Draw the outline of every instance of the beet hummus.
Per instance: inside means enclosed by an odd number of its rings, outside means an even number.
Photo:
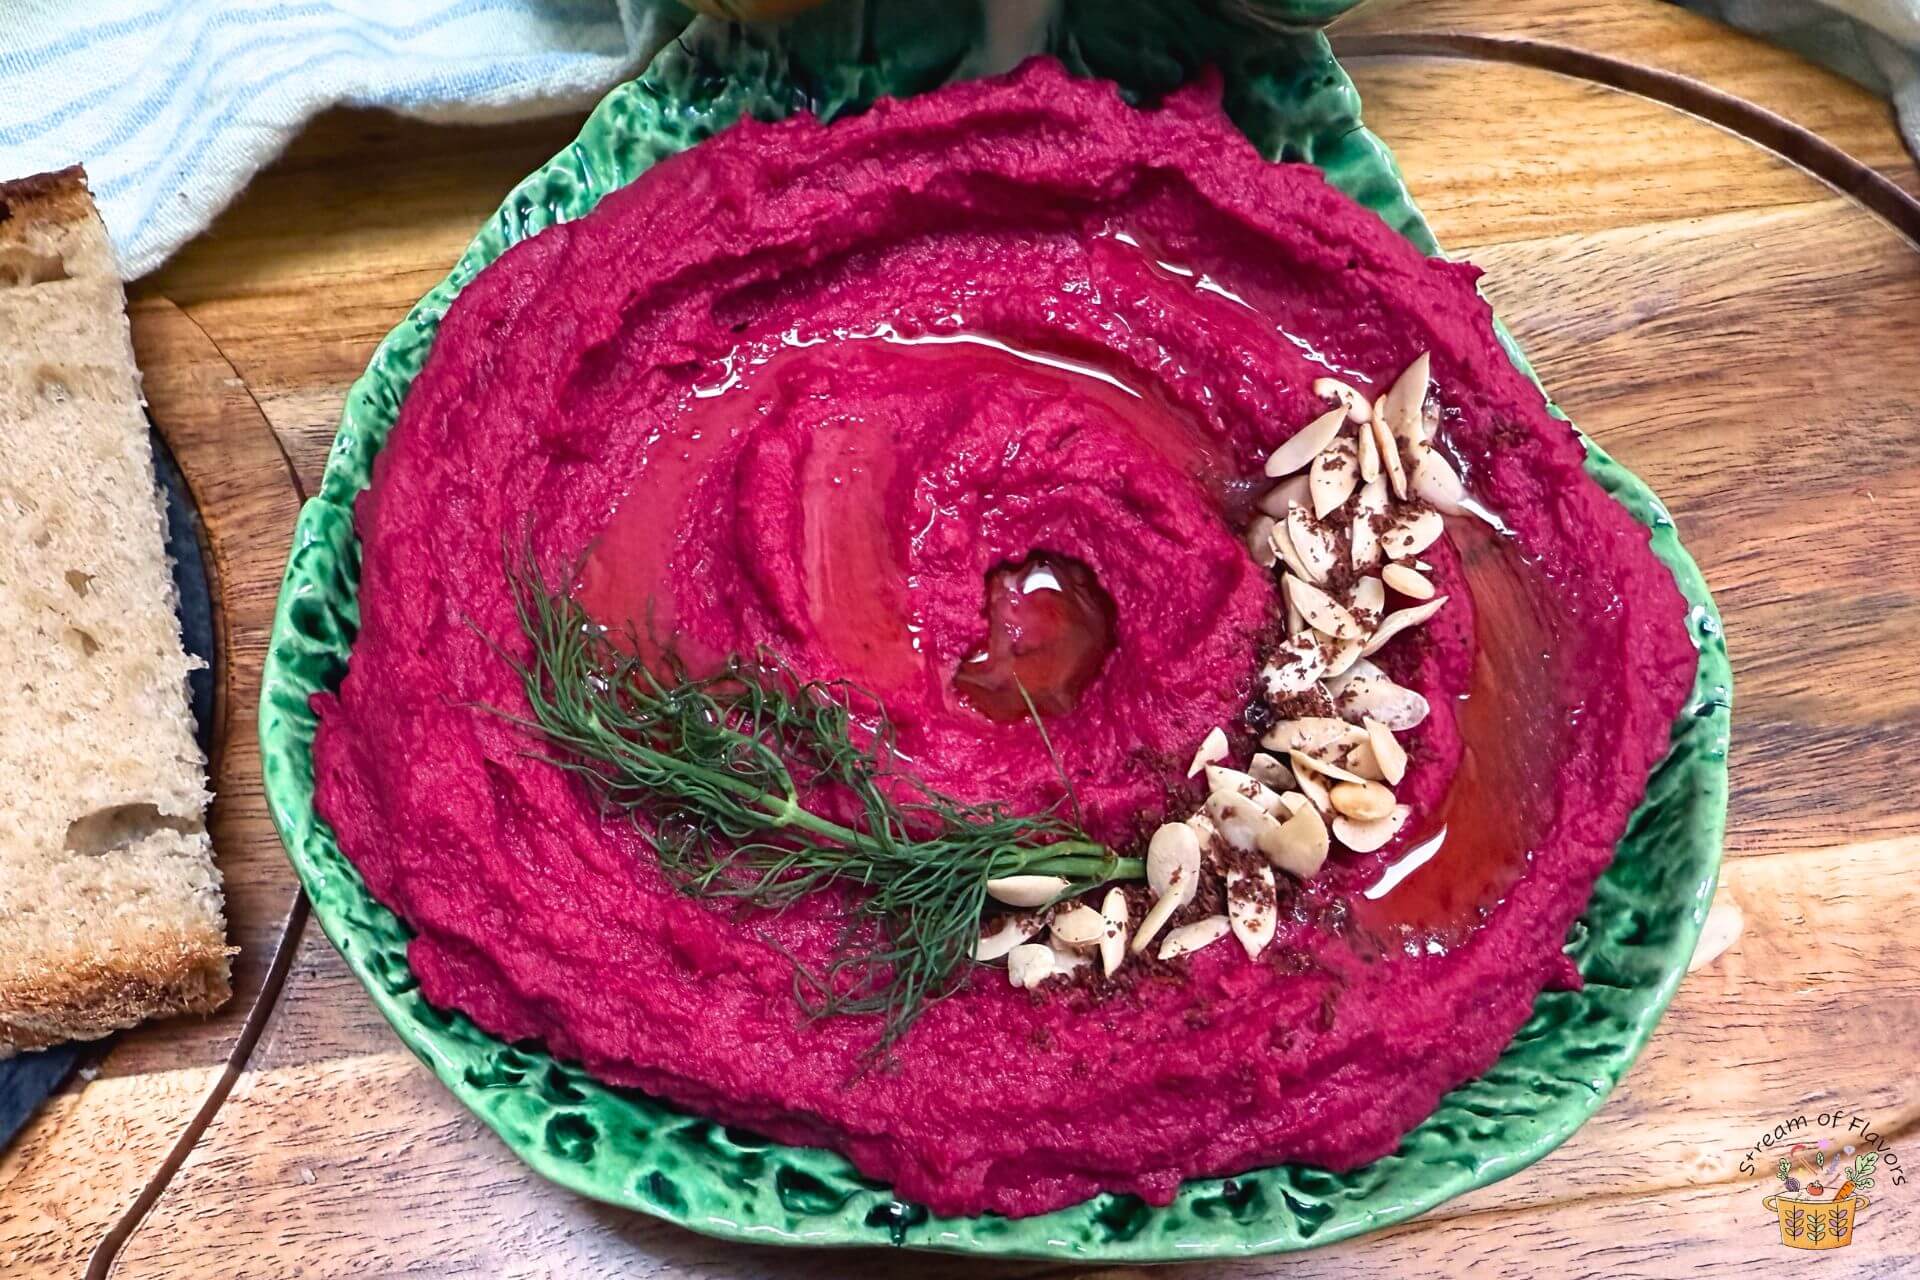
[[[317,806],[375,895],[417,931],[408,956],[427,998],[508,1039],[534,1039],[597,1075],[785,1142],[829,1147],[936,1213],[1032,1215],[1113,1190],[1164,1204],[1182,1181],[1297,1160],[1341,1170],[1387,1154],[1448,1090],[1491,1066],[1543,990],[1580,981],[1562,947],[1667,742],[1696,665],[1681,596],[1636,522],[1584,474],[1582,445],[1502,352],[1470,266],[1427,258],[1306,165],[1267,163],[1225,119],[1216,86],[1191,86],[1148,110],[1040,60],[1007,78],[946,89],[836,122],[746,123],[656,166],[584,217],[521,242],[469,282],[449,309],[358,506],[361,629],[339,695],[318,697]],[[1276,716],[1257,689],[1291,609],[1246,538],[1273,486],[1262,463],[1329,408],[1326,379],[1378,398],[1426,354],[1413,403],[1469,490],[1472,508],[1389,578],[1396,602],[1445,600],[1369,661],[1428,708],[1400,740],[1393,835],[1365,854],[1338,846],[1311,878],[1279,877],[1262,949],[1220,941],[1167,963],[1148,953],[1106,980],[1092,967],[1021,990],[1003,965],[980,965],[868,1070],[874,1018],[808,1019],[794,1001],[795,964],[820,964],[838,936],[833,902],[746,918],[676,892],[633,824],[606,820],[577,778],[528,752],[526,735],[482,706],[525,714],[523,686],[490,643],[523,653],[501,549],[525,531],[555,561],[587,552],[579,599],[607,624],[638,623],[693,664],[766,646],[807,676],[852,679],[885,703],[905,768],[939,791],[1027,812],[1059,804],[1069,781],[1088,833],[1129,850],[1207,798],[1188,761],[1217,726],[1243,761]],[[1168,927],[1225,918],[1218,889],[1181,908]],[[1025,711],[1021,689],[1038,703],[1052,751]]]

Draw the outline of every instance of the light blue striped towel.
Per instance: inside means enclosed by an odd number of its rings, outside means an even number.
[[[0,0],[0,180],[82,162],[127,276],[149,271],[206,225],[311,116],[334,103],[377,105],[436,119],[499,120],[583,107],[640,66],[685,23],[685,13],[660,0],[59,0]]]

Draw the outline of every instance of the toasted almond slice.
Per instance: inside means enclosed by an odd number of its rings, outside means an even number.
[[[1250,776],[1277,792],[1286,792],[1294,786],[1291,770],[1284,761],[1272,754],[1263,751],[1253,754],[1247,770]]]
[[[1445,514],[1463,515],[1467,496],[1464,484],[1456,471],[1436,445],[1429,441],[1418,453],[1410,479],[1411,488],[1415,497]]]
[[[1363,423],[1357,433],[1357,464],[1360,478],[1363,483],[1370,483],[1381,477],[1381,459],[1377,440],[1371,429]]]
[[[1285,523],[1286,534],[1297,554],[1298,562],[1306,571],[1303,576],[1313,583],[1324,583],[1338,564],[1337,545],[1330,531],[1317,523],[1305,507],[1290,507]]]
[[[1262,864],[1250,874],[1237,868],[1229,868],[1225,876],[1227,911],[1231,930],[1242,945],[1250,959],[1256,958],[1273,939],[1277,921],[1277,896],[1271,868]]]
[[[1261,670],[1259,679],[1268,697],[1275,698],[1306,692],[1318,682],[1325,670],[1325,657],[1319,644],[1311,634],[1303,632],[1288,639],[1275,649],[1272,661]]]
[[[1395,611],[1383,619],[1363,648],[1363,656],[1371,656],[1402,631],[1424,623],[1433,617],[1446,603],[1449,597],[1442,595],[1422,604]]]
[[[1307,505],[1310,501],[1310,474],[1301,473],[1282,480],[1256,501],[1256,508],[1261,512],[1277,520],[1283,520],[1290,505]]]
[[[1391,785],[1398,785],[1405,775],[1408,759],[1405,749],[1397,740],[1389,726],[1369,716],[1362,719],[1362,725],[1368,736],[1368,744],[1372,757],[1379,767],[1382,779]]]
[[[1261,842],[1261,851],[1272,865],[1302,880],[1310,879],[1320,870],[1329,852],[1330,844],[1327,826],[1315,806],[1304,802],[1290,818]]]
[[[1010,984],[1017,988],[1032,989],[1052,975],[1055,970],[1055,954],[1049,946],[1037,943],[1025,943],[1011,949],[1008,955],[1008,973]]]
[[[1218,766],[1209,766],[1205,772],[1209,792],[1224,789],[1235,789],[1271,814],[1280,808],[1280,797],[1277,791],[1243,772]]]
[[[1346,817],[1359,821],[1371,821],[1385,818],[1391,814],[1395,806],[1394,793],[1387,787],[1376,781],[1362,780],[1342,782],[1330,788],[1330,800],[1336,812]],[[1057,920],[1054,927],[1057,937],[1059,925]]]
[[[1310,765],[1302,763],[1300,756],[1289,753],[1297,785],[1310,802],[1310,806],[1323,815],[1332,811],[1326,781]]]
[[[1367,398],[1349,384],[1330,377],[1321,377],[1312,384],[1313,394],[1323,399],[1338,401],[1345,408],[1348,420],[1357,424],[1367,422],[1371,416],[1371,406]]]
[[[1280,593],[1283,609],[1283,614],[1287,631],[1290,636],[1298,636],[1310,630],[1297,606],[1288,594],[1283,589]]]
[[[1289,577],[1283,585],[1307,621],[1313,628],[1337,639],[1364,639],[1366,633],[1348,610],[1319,588],[1298,578]]]
[[[1173,895],[1158,898],[1147,912],[1129,944],[1128,949],[1132,954],[1139,954],[1145,951],[1172,915],[1183,905]]]
[[[1307,467],[1338,433],[1347,413],[1343,406],[1323,414],[1302,427],[1270,454],[1265,463],[1264,474],[1276,478],[1290,475]]]
[[[1219,830],[1223,839],[1233,848],[1249,852],[1256,849],[1261,832],[1277,825],[1279,820],[1253,800],[1232,789],[1212,791],[1206,799],[1206,811]]]
[[[1110,978],[1125,960],[1129,914],[1125,893],[1117,886],[1109,889],[1103,898],[1101,914],[1106,926],[1106,931],[1098,946],[1103,975]]]
[[[1003,914],[992,919],[993,927],[981,935],[974,952],[974,960],[984,963],[999,959],[1008,954],[1013,948],[1030,939],[1038,933],[1043,923],[1042,917],[1034,913],[1018,912]]]
[[[1393,437],[1405,443],[1410,454],[1426,441],[1423,410],[1427,395],[1431,366],[1430,353],[1423,353],[1412,361],[1380,399],[1375,411],[1376,421],[1383,421]]]
[[[1288,790],[1280,793],[1282,808],[1287,816],[1297,814],[1303,807],[1308,808],[1314,807],[1304,794],[1296,790]],[[1285,818],[1281,818],[1284,825]],[[1280,817],[1280,813],[1275,816]]]
[[[1148,886],[1156,898],[1174,897],[1176,908],[1191,900],[1197,890],[1202,857],[1202,839],[1189,822],[1163,823],[1150,837],[1145,866]]]
[[[1396,805],[1387,817],[1368,821],[1362,821],[1340,816],[1335,817],[1332,824],[1333,836],[1354,853],[1368,853],[1378,850],[1394,838],[1405,824],[1413,811],[1407,805]]]
[[[1373,433],[1382,464],[1381,471],[1395,497],[1405,501],[1409,491],[1404,465],[1397,442],[1381,414],[1380,408],[1376,405],[1375,416],[1367,428]]]
[[[1347,748],[1364,739],[1364,731],[1338,717],[1308,716],[1275,721],[1262,736],[1262,746],[1272,751],[1284,753],[1300,749],[1319,756]]]
[[[1384,613],[1386,598],[1385,585],[1380,577],[1368,575],[1355,580],[1352,590],[1350,608],[1371,613],[1377,617]]]
[[[1351,440],[1343,436],[1335,440],[1314,459],[1310,469],[1310,489],[1315,519],[1324,519],[1347,501],[1359,484],[1359,471],[1355,448]]]
[[[1271,540],[1277,522],[1273,517],[1257,513],[1248,526],[1246,537],[1247,547],[1255,562],[1264,568],[1273,566],[1278,555]]]
[[[1157,954],[1160,960],[1170,960],[1199,951],[1226,936],[1230,930],[1230,923],[1226,915],[1213,915],[1183,926],[1168,933]]]
[[[1369,716],[1398,733],[1415,728],[1427,718],[1431,708],[1422,694],[1399,685],[1368,663],[1371,672],[1350,678],[1335,696],[1336,709],[1348,720],[1362,725]]]
[[[1217,726],[1208,732],[1193,758],[1187,774],[1190,778],[1199,775],[1207,764],[1226,758],[1229,751],[1229,745],[1224,729]]]
[[[1343,762],[1346,768],[1370,781],[1383,781],[1383,775],[1373,752],[1370,742],[1364,741],[1349,749]]]
[[[1290,753],[1295,763],[1335,781],[1363,783],[1367,780],[1351,771],[1320,756],[1305,751],[1297,750]]]
[[[991,879],[986,884],[987,893],[996,900],[1017,908],[1037,908],[1047,905],[1070,887],[1070,881],[1056,876],[1023,874]]]
[[[1410,599],[1422,601],[1430,599],[1436,590],[1430,580],[1421,573],[1407,564],[1391,563],[1383,569],[1381,576],[1385,586]]]
[[[1399,518],[1381,534],[1381,548],[1390,560],[1408,559],[1419,554],[1435,543],[1444,532],[1444,519],[1436,510],[1422,510]]]
[[[1054,956],[1053,974],[1069,974],[1092,963],[1091,957],[1083,952],[1063,947],[1057,944],[1049,944]]]
[[[1204,810],[1200,809],[1189,815],[1183,822],[1195,833],[1203,859],[1219,836],[1218,830]]]
[[[1304,580],[1311,580],[1312,574],[1302,559],[1283,516],[1270,533],[1270,542],[1278,560],[1288,571]],[[1288,511],[1304,509],[1294,504]]]
[[[1386,480],[1376,476],[1361,487],[1351,528],[1351,561],[1353,567],[1364,572],[1373,568],[1379,561],[1381,555],[1378,533],[1375,526],[1375,517],[1385,512],[1389,504]]]
[[[1102,914],[1092,907],[1083,903],[1077,903],[1055,914],[1051,924],[1050,935],[1054,943],[1075,950],[1085,950],[1098,946],[1106,933],[1106,922]]]
[[[1327,656],[1322,678],[1337,678],[1348,670],[1360,657],[1365,642],[1355,640],[1328,642],[1335,646]]]

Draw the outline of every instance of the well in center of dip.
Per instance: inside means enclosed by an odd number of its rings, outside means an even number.
[[[1043,716],[1064,715],[1075,707],[1088,685],[1097,677],[1114,642],[1115,604],[1087,565],[1073,558],[1037,550],[1017,563],[1000,565],[988,576],[986,602],[987,634],[983,644],[965,659],[954,676],[955,687],[969,704],[995,720],[1017,720],[1033,710]]]

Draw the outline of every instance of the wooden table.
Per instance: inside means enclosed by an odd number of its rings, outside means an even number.
[[[1920,1275],[1920,538],[1920,180],[1882,104],[1836,77],[1661,3],[1432,0],[1370,8],[1337,30],[1339,48],[1443,241],[1489,268],[1487,290],[1571,415],[1664,494],[1721,602],[1738,677],[1732,811],[1717,924],[1744,918],[1737,940],[1688,978],[1652,1047],[1590,1125],[1536,1167],[1379,1236],[1300,1257],[1188,1269],[1196,1277],[1777,1275],[1811,1260],[1784,1248],[1741,1157],[1778,1123],[1839,1108],[1870,1119],[1908,1168],[1907,1186],[1881,1179],[1853,1245],[1818,1262],[1822,1277]],[[226,609],[216,828],[241,955],[235,1004],[218,1017],[131,1033],[48,1107],[0,1163],[0,1276],[363,1276],[1082,1275],[1074,1265],[995,1267],[922,1255],[795,1254],[730,1246],[572,1197],[539,1181],[432,1081],[379,1018],[306,914],[264,813],[253,750],[254,693],[271,603],[298,498],[317,484],[345,391],[376,342],[441,275],[509,186],[572,137],[577,118],[487,129],[435,127],[342,111],[319,121],[207,234],[135,291],[136,328],[155,418],[193,479]]]

